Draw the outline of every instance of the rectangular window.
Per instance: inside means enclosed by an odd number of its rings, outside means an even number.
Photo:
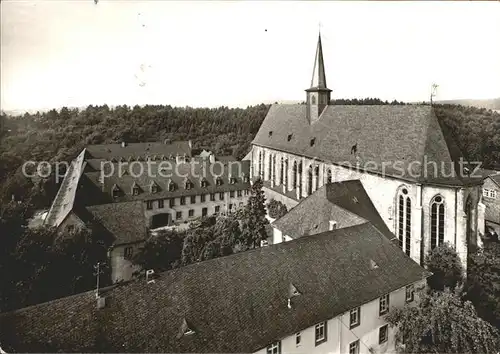
[[[301,342],[301,332],[297,332],[299,333],[296,333],[295,337],[296,341],[296,347],[300,346]]]
[[[230,191],[230,198],[234,198],[234,194],[235,196],[234,192],[235,191]]]
[[[188,213],[190,213],[188,215],[190,216],[188,217],[193,217],[194,215],[194,210],[192,209],[190,209]]]
[[[149,210],[153,209],[153,201],[146,201],[146,206],[147,210]]]
[[[210,201],[215,201],[215,195],[216,194],[212,193],[210,195]]]
[[[203,202],[201,203],[205,202],[206,197],[205,194],[201,194],[203,195],[200,195],[200,202]]]
[[[219,195],[219,200],[224,200],[224,192],[220,192]]]
[[[385,343],[388,339],[388,326],[387,324],[379,328],[379,344],[381,344]]]
[[[196,196],[191,196],[190,199],[191,199],[190,202],[191,204],[195,204],[196,202]]]
[[[413,284],[411,285],[406,286],[406,302],[412,302],[414,299],[414,286]]]
[[[381,316],[389,312],[389,294],[386,295],[382,296],[379,300],[379,315]]]
[[[180,203],[181,205],[185,205],[186,203],[185,198],[186,197],[182,196],[180,198]]]
[[[208,207],[207,209],[206,207],[202,209],[202,217],[208,216],[207,215],[208,211]]]
[[[360,307],[358,307],[356,308],[351,310],[350,313],[350,329],[351,329],[358,326],[360,323]]]
[[[160,200],[158,200],[158,208],[164,208],[164,200],[162,199]]]
[[[488,197],[489,197],[489,190],[487,189],[483,189],[483,196]]]
[[[229,211],[231,211],[233,206],[233,204],[229,204],[228,207]]]
[[[175,205],[175,198],[173,198],[169,200],[169,206],[172,207]]]
[[[281,341],[276,341],[278,342],[273,343],[267,347],[267,354],[281,354]]]
[[[237,197],[242,197],[242,192],[243,191],[239,190],[237,192]]]
[[[215,213],[219,213],[220,211],[220,206],[215,206]]]
[[[124,252],[124,258],[127,259],[128,259],[132,258],[133,252],[133,248],[131,247],[125,247]]]
[[[246,189],[244,194],[247,196],[249,195],[249,191],[250,190]]]
[[[327,323],[326,321],[320,323],[315,326],[315,345],[317,346],[327,341]]]
[[[359,340],[357,340],[355,341],[350,343],[349,346],[349,354],[359,354]]]
[[[182,212],[181,211],[177,211],[176,214],[176,219],[178,220],[182,218]]]
[[[490,197],[494,199],[498,198],[497,197],[497,191],[495,190],[490,190]]]

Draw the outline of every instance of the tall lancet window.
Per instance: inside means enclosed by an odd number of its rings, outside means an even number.
[[[398,237],[399,243],[400,248],[404,249],[405,253],[410,256],[411,248],[411,199],[408,194],[408,189],[404,187],[398,192],[397,201],[397,220],[396,227],[397,225],[396,236]]]
[[[272,178],[272,170],[273,168],[272,164],[273,158],[272,154],[270,152],[268,159],[268,180],[271,180]]]
[[[315,169],[316,186],[316,190],[319,189],[320,185],[319,170],[319,166],[316,166]]]
[[[441,246],[444,242],[444,233],[445,213],[444,200],[442,196],[435,196],[431,202],[431,250],[438,246]]]
[[[283,185],[284,181],[284,159],[282,156],[280,166],[280,175],[279,182],[280,180],[280,185]]]
[[[298,181],[299,191],[299,195],[302,196],[302,192],[303,178],[303,166],[304,162],[302,160],[299,164]]]
[[[263,165],[263,152],[261,151],[259,151],[258,162],[258,174],[261,179],[263,179],[263,170],[264,172]]]
[[[313,173],[312,166],[309,166],[308,171],[308,185],[307,194],[310,195],[312,194],[313,190]]]
[[[272,163],[272,176],[271,178],[274,184],[276,181],[276,155],[273,154]]]
[[[283,182],[287,189],[288,191],[288,171],[289,167],[288,163],[288,159],[285,159],[284,164],[284,170],[282,176]]]
[[[294,161],[293,166],[293,174],[292,178],[293,184],[293,189],[297,188],[297,183],[298,175],[297,177],[298,172],[297,161]]]

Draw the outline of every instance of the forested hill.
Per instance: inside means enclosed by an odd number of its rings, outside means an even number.
[[[126,141],[130,142],[173,140],[192,140],[195,148],[209,148],[219,154],[231,153],[240,158],[245,155],[270,106],[262,104],[245,108],[205,108],[175,107],[160,105],[137,106],[133,107],[121,106],[111,109],[107,106],[90,106],[85,109],[73,109],[63,108],[59,111],[53,110],[46,112],[12,117],[2,114],[0,121],[0,186],[0,197],[10,197],[12,190],[6,181],[26,160],[43,161],[71,160],[85,145]],[[462,106],[437,104],[435,108],[437,116],[443,121],[466,157],[471,160],[482,161],[486,167],[500,167],[500,114],[489,110]],[[373,98],[348,100],[344,99],[331,102],[338,104],[404,104],[396,101],[389,103]]]

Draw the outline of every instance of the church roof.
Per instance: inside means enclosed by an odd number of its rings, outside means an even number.
[[[105,299],[105,308],[98,309],[94,291],[84,293],[0,315],[0,341],[4,349],[25,352],[176,352],[232,353],[254,352],[279,339],[300,331],[408,285],[423,279],[429,274],[402,252],[369,223],[358,225],[194,264],[159,274],[154,283],[149,284],[143,279],[116,286],[101,292]],[[291,300],[291,309],[287,305],[291,283],[299,292]]]
[[[176,141],[172,142],[167,140],[166,142],[126,143],[124,147],[122,144],[106,144],[90,145],[86,148],[87,152],[86,158],[100,159],[109,160],[123,158],[127,159],[128,157],[132,156],[145,158],[147,156],[159,155],[174,156],[178,155],[182,156],[185,155],[189,157],[191,156],[191,143],[188,141]]]
[[[326,184],[302,201],[281,218],[273,222],[273,226],[279,230],[285,235],[295,238],[307,235],[322,233],[329,230],[329,226],[330,221],[335,221],[338,228],[342,228],[371,222],[377,229],[389,239],[393,239],[394,236],[385,223],[376,209],[359,179]]]
[[[274,104],[270,109],[253,141],[253,144],[302,156],[318,159],[325,162],[362,170],[406,180],[448,185],[481,183],[480,179],[476,180],[461,176],[457,169],[457,177],[449,177],[460,156],[459,151],[452,149],[452,145],[446,141],[438,121],[431,106],[421,105],[331,105],[327,106],[318,120],[312,124],[306,118],[307,105],[295,104]],[[435,174],[431,162],[437,163],[438,170]],[[426,164],[431,167],[425,169]]]

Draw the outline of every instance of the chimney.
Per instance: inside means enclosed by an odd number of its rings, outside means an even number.
[[[337,229],[337,222],[332,220],[330,220],[329,223],[329,230],[331,231]]]
[[[171,144],[171,139],[165,139],[164,142],[164,144],[168,145]]]
[[[122,141],[121,146],[122,148],[127,146],[127,143],[124,141]]]
[[[97,297],[97,309],[101,309],[105,307],[106,301],[105,302],[106,298],[104,297]]]

